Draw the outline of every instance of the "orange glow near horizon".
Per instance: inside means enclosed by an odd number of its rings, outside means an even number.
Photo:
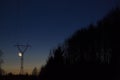
[[[5,70],[6,74],[11,73],[16,75],[20,73],[18,72],[21,70],[17,69],[7,69]],[[32,69],[25,69],[24,72],[24,74],[30,74],[28,75],[32,74]]]
[[[11,73],[16,75],[19,74],[20,70],[20,67],[18,66],[4,66],[3,69],[4,69],[6,74]],[[26,66],[24,69],[24,74],[30,74],[28,75],[32,74],[32,69],[33,71],[34,67],[35,66],[27,65]],[[36,66],[38,71],[39,72],[41,68],[38,66]]]

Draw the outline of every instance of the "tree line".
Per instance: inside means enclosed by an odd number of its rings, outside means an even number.
[[[110,79],[110,80],[116,77],[120,74],[120,49],[119,44],[120,46],[120,40],[119,36],[120,32],[120,9],[118,8],[115,9],[110,11],[102,20],[98,21],[96,25],[90,24],[87,28],[83,28],[75,32],[72,36],[65,40],[65,42],[54,49],[50,51],[50,55],[47,60],[46,65],[43,66],[40,72],[39,76],[41,80],[63,80],[67,79],[69,80],[82,79],[86,80],[87,79],[99,80],[104,79]]]

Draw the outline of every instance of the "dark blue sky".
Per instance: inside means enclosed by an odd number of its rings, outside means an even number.
[[[25,72],[30,72],[35,66],[39,68],[41,67],[41,65],[45,64],[45,60],[46,60],[49,54],[50,49],[52,49],[58,45],[58,44],[63,42],[67,38],[78,29],[85,27],[91,23],[95,23],[99,20],[103,18],[109,11],[117,5],[120,5],[120,1],[118,0],[0,0],[0,49],[4,52],[4,56],[3,57],[5,62],[3,66],[6,71],[9,72],[11,71],[17,73],[19,72],[20,59],[17,55],[18,51],[16,47],[13,46],[16,44],[24,44],[29,43],[32,47],[28,49],[28,50],[25,55]]]

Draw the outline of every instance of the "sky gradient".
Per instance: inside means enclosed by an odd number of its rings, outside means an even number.
[[[3,52],[4,53],[3,57],[4,61],[3,67],[6,72],[9,73],[7,72],[19,73],[20,63],[20,59],[18,56],[18,51],[16,47],[14,46],[17,44],[29,44],[33,47],[28,48],[28,49],[25,54],[25,59],[24,63],[25,71],[26,72],[30,73],[34,67],[37,67],[39,70],[41,66],[45,64],[45,60],[46,61],[49,54],[50,49],[51,49],[55,48],[58,44],[62,43],[66,39],[73,33],[78,29],[85,27],[91,23],[95,23],[99,20],[103,18],[112,8],[116,7],[116,5],[120,5],[120,0],[0,0],[0,48]]]

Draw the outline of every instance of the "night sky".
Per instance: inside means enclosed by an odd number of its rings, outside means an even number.
[[[18,56],[18,51],[16,47],[13,45],[20,44],[29,44],[33,47],[28,48],[28,49],[25,54],[25,64],[24,62],[25,72],[26,72],[30,73],[34,67],[37,67],[39,70],[41,66],[45,64],[45,60],[46,61],[49,54],[50,50],[54,48],[61,43],[63,43],[65,39],[66,39],[78,29],[85,27],[91,23],[95,24],[98,20],[102,19],[109,11],[117,5],[120,5],[120,1],[118,0],[0,0],[0,49],[4,52],[3,56],[4,62],[3,67],[6,72],[10,72],[17,73],[19,72],[20,63],[20,59]]]

